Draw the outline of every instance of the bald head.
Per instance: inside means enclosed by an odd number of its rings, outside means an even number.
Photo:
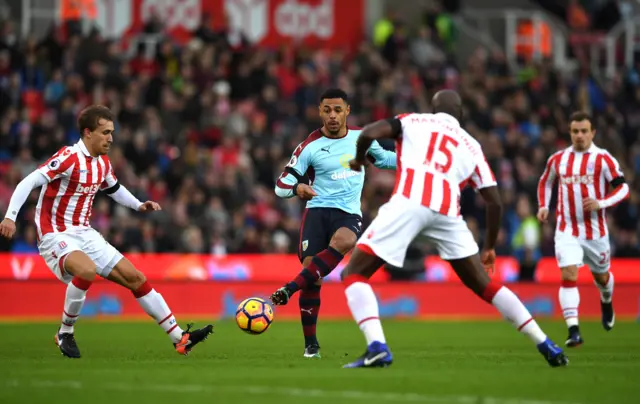
[[[443,90],[438,92],[433,96],[432,101],[433,113],[444,113],[448,114],[452,116],[458,120],[461,120],[462,116],[462,102],[461,98],[458,93],[452,90]]]

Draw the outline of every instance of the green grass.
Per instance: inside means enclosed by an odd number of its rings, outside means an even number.
[[[352,322],[322,322],[319,327],[323,359],[303,359],[300,326],[293,322],[274,323],[273,328],[261,336],[245,335],[230,322],[218,323],[215,334],[187,358],[175,354],[167,337],[152,323],[93,322],[86,319],[77,325],[77,339],[84,358],[77,360],[64,359],[52,342],[56,324],[1,323],[2,345],[0,352],[0,403],[99,403],[120,404],[197,402],[212,403],[409,403],[413,402],[477,404],[624,403],[640,402],[640,325],[633,323],[618,323],[612,332],[606,334],[597,322],[582,324],[585,346],[570,351],[570,367],[558,369],[550,368],[525,337],[519,335],[506,324],[498,322],[384,322],[395,358],[393,366],[386,369],[341,369],[341,365],[363,352],[365,342]],[[561,322],[549,322],[542,325],[557,342],[564,342],[565,328]]]

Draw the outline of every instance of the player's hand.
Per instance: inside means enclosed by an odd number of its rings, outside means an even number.
[[[494,249],[489,249],[491,250],[484,250],[481,254],[481,260],[484,266],[486,272],[491,275],[495,272],[495,268],[496,254]]]
[[[318,195],[317,194],[309,185],[305,184],[299,184],[297,187],[296,191],[297,195],[300,199],[305,200],[305,201],[310,200],[314,197]]]
[[[152,201],[146,201],[139,207],[138,211],[141,212],[157,211],[162,210],[161,206],[157,203]]]
[[[367,161],[360,161],[356,159],[353,159],[349,161],[349,166],[351,170],[359,172],[362,170],[362,167],[367,165]]]
[[[537,217],[539,221],[543,223],[547,223],[549,211],[548,208],[540,208],[537,214]]]
[[[16,231],[16,226],[14,221],[8,218],[5,218],[0,224],[0,235],[9,239],[11,239],[12,238]]]
[[[584,199],[583,200],[583,208],[585,212],[591,212],[595,211],[600,210],[600,205],[598,201],[594,199],[590,198],[586,198]]]

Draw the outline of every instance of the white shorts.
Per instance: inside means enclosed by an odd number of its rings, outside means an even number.
[[[400,267],[404,264],[407,248],[416,237],[422,236],[435,245],[442,259],[447,260],[466,258],[478,253],[478,246],[464,220],[460,217],[450,217],[442,215],[430,209],[412,202],[400,196],[393,196],[391,200],[381,207],[377,216],[358,241],[358,245],[370,250],[376,255],[393,266]]]
[[[73,276],[64,270],[64,261],[71,251],[81,251],[88,255],[91,260],[95,263],[97,274],[106,278],[110,273],[113,268],[123,257],[121,253],[104,239],[100,233],[93,229],[88,229],[77,232],[51,233],[46,234],[41,240],[38,246],[40,254],[44,259],[47,265],[57,278],[63,282],[68,283],[72,280]]]
[[[587,263],[593,273],[604,273],[610,270],[610,245],[608,236],[593,240],[580,239],[564,232],[556,231],[555,236],[555,248],[557,264],[561,268],[574,265],[580,267]]]

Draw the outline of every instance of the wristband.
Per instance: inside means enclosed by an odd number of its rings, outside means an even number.
[[[301,183],[296,183],[293,187],[293,192],[296,197],[297,195],[297,189],[300,184]]]

